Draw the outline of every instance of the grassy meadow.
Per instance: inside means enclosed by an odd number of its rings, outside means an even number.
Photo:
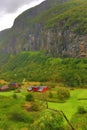
[[[59,85],[51,88],[49,86],[49,90],[46,93],[30,92],[27,91],[28,84],[33,85],[31,84],[36,84],[34,83],[36,82],[33,82],[29,83],[24,83],[27,85],[22,86],[20,92],[15,91],[17,90],[5,92],[0,92],[0,130],[35,130],[35,128],[34,128],[37,123],[35,122],[38,122],[39,118],[42,119],[41,115],[43,115],[43,112],[47,111],[45,99],[49,100],[48,101],[48,107],[55,110],[62,110],[70,121],[71,121],[73,116],[77,113],[79,105],[80,106],[82,106],[87,112],[87,89],[80,89],[82,88],[73,89],[67,88],[70,92],[70,97],[67,99],[62,101],[62,102],[58,99],[57,94],[58,88],[59,90]],[[26,97],[28,94],[32,95],[34,99],[35,100],[30,101],[26,101]],[[64,130],[70,130],[70,128],[68,126],[67,122],[64,121]],[[30,108],[33,103],[34,103],[34,107],[31,108],[35,108],[33,110],[31,109]],[[87,130],[82,128],[83,127],[83,125],[82,123],[81,130]],[[40,84],[39,82],[35,85],[39,85]],[[86,124],[84,124],[84,128],[86,127]],[[77,122],[74,122],[73,125],[74,127],[74,124]],[[53,95],[49,96],[51,92],[51,94]],[[77,120],[79,118],[78,116]],[[81,99],[83,100],[78,100]],[[87,115],[86,113],[85,115]],[[82,114],[81,116],[83,116]],[[36,129],[38,130],[38,128]],[[41,128],[40,130],[42,130]],[[87,123],[87,120],[86,121]],[[78,125],[78,122],[77,123]]]
[[[65,114],[66,114],[69,119],[71,118],[73,114],[77,112],[78,105],[79,106],[85,106],[86,110],[87,108],[87,100],[77,100],[80,98],[87,98],[87,89],[74,89],[76,90],[71,90],[70,92],[71,96],[70,99],[63,103],[55,103],[49,102],[49,107],[52,108],[56,109],[63,110]]]

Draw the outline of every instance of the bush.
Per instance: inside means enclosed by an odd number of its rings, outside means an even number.
[[[17,99],[18,98],[17,94],[14,93],[13,96],[14,99]]]
[[[17,93],[21,93],[21,89],[15,89],[14,92]]]
[[[29,93],[26,97],[26,101],[34,101],[34,99],[33,95]]]
[[[0,130],[15,130],[13,129],[12,128],[12,123],[9,121],[4,121],[6,122],[1,122],[0,125]]]
[[[26,111],[20,111],[22,110],[18,111],[16,110],[10,113],[9,114],[9,119],[16,122],[23,122],[27,123],[28,122],[32,122],[33,121],[32,117],[30,117]]]
[[[35,130],[64,130],[63,123],[63,119],[62,115],[61,115],[58,113],[51,111],[47,111],[43,112],[40,116],[40,117],[37,121],[36,120],[32,126],[32,129]]]
[[[87,113],[87,112],[83,106],[79,106],[78,108],[78,112],[79,114],[83,114]]]
[[[69,89],[65,88],[58,88],[57,95],[59,100],[65,100],[69,98],[70,97],[70,93]]]
[[[51,92],[50,91],[48,97],[51,98],[53,98],[53,93]]]
[[[39,110],[39,106],[38,103],[34,102],[33,102],[31,107],[32,111],[38,111]]]
[[[75,113],[72,117],[71,121],[73,125],[76,129],[77,130],[87,130],[87,113],[83,114]],[[68,130],[68,129],[67,128],[67,130]]]

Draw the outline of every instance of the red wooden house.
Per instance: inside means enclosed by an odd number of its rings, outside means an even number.
[[[32,86],[28,88],[27,87],[27,91],[32,92],[30,91],[37,92],[46,92],[48,90],[48,86]]]
[[[8,84],[8,86],[10,89],[14,89],[19,88],[19,87],[18,83],[13,83],[15,82]]]
[[[9,89],[9,87],[7,86],[2,86],[1,88],[0,86],[0,91],[8,91]]]
[[[48,90],[48,86],[40,86],[38,90],[38,92],[46,92]]]
[[[3,86],[0,87],[0,91],[2,91],[13,90],[19,88],[19,87],[18,83],[10,83],[10,84]]]
[[[39,88],[38,86],[30,86],[32,87],[28,87],[27,89],[30,93],[30,91],[37,92]]]

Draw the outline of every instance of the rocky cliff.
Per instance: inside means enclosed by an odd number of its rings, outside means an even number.
[[[46,0],[46,1],[37,6],[26,11],[22,14],[16,19],[12,28],[1,32],[0,35],[0,49],[1,51],[16,54],[22,51],[36,51],[38,50],[45,51],[51,54],[56,57],[60,56],[61,57],[87,57],[87,17],[86,19],[87,13],[87,2],[86,0],[82,0],[78,1],[78,0],[73,1],[67,0]]]

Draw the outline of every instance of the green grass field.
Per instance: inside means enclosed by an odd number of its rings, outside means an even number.
[[[64,103],[55,103],[49,102],[49,107],[52,108],[56,109],[61,110],[66,114],[69,119],[71,118],[73,114],[77,112],[78,105],[79,106],[84,106],[87,110],[87,100],[77,100],[80,98],[87,98],[87,89],[74,89],[76,90],[71,90],[71,96],[69,100],[68,100]]]
[[[79,128],[80,127],[82,128],[76,130],[86,130],[87,126],[85,125],[87,124],[86,117],[87,114],[79,115],[79,116],[77,115],[75,119],[75,114],[77,113],[79,105],[85,108],[87,111],[87,100],[77,100],[80,99],[87,99],[87,89],[80,89],[80,88],[72,90],[70,88],[70,98],[64,102],[62,102],[60,103],[58,99],[57,101],[57,96],[56,94],[58,90],[58,87],[56,87],[51,89],[46,93],[42,94],[43,93],[34,92],[30,92],[33,96],[35,100],[35,101],[38,105],[40,102],[40,108],[42,105],[42,110],[38,111],[26,111],[26,110],[24,106],[25,102],[28,105],[32,103],[28,102],[30,101],[26,102],[26,95],[30,93],[28,92],[27,91],[25,87],[23,90],[22,88],[20,93],[16,93],[16,91],[12,91],[14,90],[7,92],[0,92],[0,130],[28,130],[30,125],[35,121],[39,119],[41,114],[47,110],[46,108],[46,104],[44,100],[43,95],[47,98],[49,102],[48,103],[48,107],[55,110],[62,110],[65,114],[69,120],[70,121],[72,121],[72,117],[74,117],[73,122],[75,123],[73,124],[76,129],[77,126],[76,127],[77,123],[79,125],[79,122],[77,121],[81,121],[80,119],[84,120],[83,121],[83,124],[80,123],[82,125],[77,127]],[[49,91],[53,92],[54,96],[55,97],[49,100],[48,94],[49,96]],[[66,127],[66,129],[64,130],[71,130],[69,129],[68,129],[68,125],[66,121],[64,119],[64,123]],[[16,98],[12,95],[16,94],[17,98]],[[83,126],[84,129],[82,129]],[[29,129],[32,130],[34,129]],[[75,120],[76,118],[76,122]],[[36,107],[35,108],[36,110]]]
[[[67,101],[63,103],[51,102],[48,103],[50,109],[51,108],[58,110],[61,110],[66,114],[69,119],[71,118],[74,113],[76,113],[78,106],[84,106],[87,110],[87,100],[77,100],[80,98],[87,98],[87,89],[73,89],[75,90],[70,90],[70,95],[71,95],[69,99],[67,100],[65,100]],[[14,91],[9,91],[11,92],[0,92],[0,96],[12,97],[12,96],[14,93]],[[27,94],[29,93],[25,90],[21,90],[23,91],[21,93],[17,93],[18,96],[21,97],[22,100],[24,96],[25,97],[26,93]],[[34,97],[39,99],[40,98],[41,100],[42,94],[36,93],[31,93],[35,96]],[[54,90],[56,90],[55,87]],[[20,99],[21,98],[17,99],[20,100]]]

